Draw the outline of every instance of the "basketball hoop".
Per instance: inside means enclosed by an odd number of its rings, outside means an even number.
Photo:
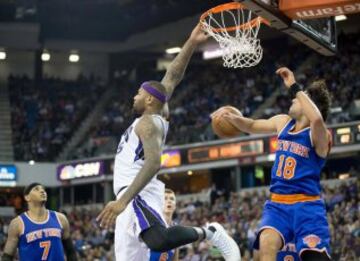
[[[258,64],[262,58],[263,52],[259,39],[257,38],[260,27],[262,23],[269,25],[268,21],[254,14],[240,3],[233,2],[231,3],[223,4],[210,9],[203,14],[200,19],[200,23],[203,25],[203,29],[219,43],[225,67],[234,68],[252,67]]]

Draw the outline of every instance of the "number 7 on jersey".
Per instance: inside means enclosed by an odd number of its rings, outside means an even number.
[[[51,245],[51,241],[44,241],[40,242],[40,248],[44,248],[44,249],[43,253],[41,261],[42,260],[47,260],[47,259]]]

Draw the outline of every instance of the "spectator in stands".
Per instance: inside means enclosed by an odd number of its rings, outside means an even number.
[[[105,87],[102,81],[93,77],[86,78],[80,75],[76,81],[67,81],[54,78],[44,78],[41,82],[37,82],[25,76],[16,76],[10,75],[8,81],[10,96],[13,136],[14,151],[16,160],[24,160],[49,161],[54,159],[58,155],[64,144],[71,136],[77,126],[85,117],[104,91]],[[82,94],[87,92],[87,96]]]

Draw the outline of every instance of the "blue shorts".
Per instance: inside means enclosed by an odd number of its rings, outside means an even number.
[[[293,241],[295,244],[297,253],[301,256],[303,251],[310,250],[320,252],[325,252],[330,257],[330,234],[326,214],[325,204],[324,204],[323,200],[317,200],[315,201],[301,202],[293,204],[284,204],[267,201],[265,204],[258,234],[254,243],[254,249],[259,249],[259,237],[262,231],[267,228],[271,228],[279,233],[282,239],[284,245],[285,245]]]

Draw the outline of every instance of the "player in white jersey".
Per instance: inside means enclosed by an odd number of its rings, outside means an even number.
[[[161,140],[159,139],[158,143],[161,149],[164,145],[168,129],[168,122],[163,117],[158,114],[151,114],[136,119],[125,132],[122,137],[117,149],[117,153],[115,157],[113,190],[116,195],[123,189],[130,185],[144,165],[145,162],[144,157],[144,152],[143,143],[136,132],[139,122],[144,121],[146,116],[146,120],[156,125],[161,136]],[[156,198],[163,194],[164,188],[164,184],[154,176],[141,192],[146,193],[155,194]],[[146,88],[153,88],[152,85],[156,86],[156,82],[151,82],[151,81],[142,84],[140,91],[141,93],[145,93]],[[158,202],[153,203],[162,204],[162,200]],[[159,204],[159,208],[163,207]]]
[[[175,88],[182,79],[189,61],[197,45],[207,39],[199,24],[193,31],[190,37],[184,45],[181,51],[170,65],[164,77],[161,82],[151,81],[143,83],[134,99],[134,110],[142,116],[137,118],[122,136],[115,159],[114,178],[114,192],[117,199],[108,203],[97,218],[101,227],[108,228],[116,221],[115,234],[115,253],[117,261],[145,261],[150,259],[148,250],[163,252],[200,240],[208,239],[222,252],[226,260],[240,261],[240,253],[235,241],[228,236],[222,226],[216,223],[209,224],[208,228],[175,226],[168,227],[163,216],[164,184],[156,178],[160,165],[161,154],[168,128],[168,124],[162,115],[168,111],[167,103]],[[143,247],[144,243],[148,248]]]

